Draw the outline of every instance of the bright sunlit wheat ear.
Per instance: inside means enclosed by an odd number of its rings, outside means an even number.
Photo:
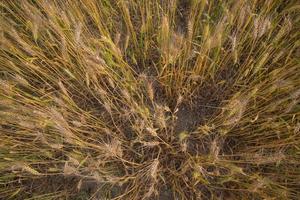
[[[207,0],[71,0],[2,0],[0,4],[1,15],[0,20],[0,199],[66,199],[83,200],[87,199],[152,200],[207,200],[300,199],[300,3],[295,0],[239,0],[235,1]]]

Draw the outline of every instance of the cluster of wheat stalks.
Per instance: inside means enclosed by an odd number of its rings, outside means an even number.
[[[0,199],[7,199],[163,199],[298,199],[300,194],[300,35],[300,6],[296,0],[245,0],[229,1],[213,0],[87,0],[81,1],[63,0],[0,1],[1,16],[0,26]]]

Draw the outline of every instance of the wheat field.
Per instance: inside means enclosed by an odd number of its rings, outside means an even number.
[[[294,0],[76,0],[0,0],[0,199],[43,199],[100,200],[104,199],[125,200],[294,200],[300,199],[300,3]]]

